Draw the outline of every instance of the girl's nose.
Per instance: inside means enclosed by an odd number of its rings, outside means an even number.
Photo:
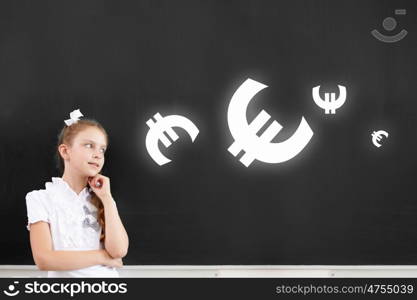
[[[102,158],[102,154],[100,153],[95,153],[95,158]]]

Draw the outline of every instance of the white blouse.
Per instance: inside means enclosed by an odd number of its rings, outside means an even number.
[[[27,229],[30,230],[30,224],[40,221],[44,221],[49,223],[54,250],[96,250],[103,249],[103,243],[99,241],[102,229],[97,220],[97,209],[90,201],[91,197],[90,188],[86,187],[77,195],[67,182],[59,177],[52,177],[52,182],[45,182],[45,189],[30,191],[26,196],[27,215],[28,217]],[[97,265],[75,270],[57,271],[48,271],[48,277],[119,277],[119,273],[116,269],[103,265]]]

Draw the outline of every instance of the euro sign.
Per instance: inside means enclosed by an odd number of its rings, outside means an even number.
[[[336,113],[336,109],[340,108],[345,102],[346,100],[346,89],[344,86],[338,85],[339,91],[339,96],[336,100],[335,93],[325,93],[325,98],[324,100],[320,97],[319,92],[320,86],[317,86],[312,89],[312,95],[313,99],[316,104],[316,105],[325,110],[325,114],[334,114]]]
[[[380,130],[376,132],[374,130],[372,134],[371,133],[372,139],[372,141],[375,146],[379,148],[380,147],[381,147],[380,141],[382,140],[382,136],[385,136],[386,139],[389,135],[388,132],[387,132],[383,130]]]
[[[156,122],[154,122],[151,117],[146,123],[149,128],[148,132],[146,136],[146,147],[148,152],[151,157],[157,164],[161,166],[172,161],[164,156],[160,151],[158,147],[158,141],[161,140],[165,147],[169,147],[171,145],[171,141],[165,136],[164,132],[166,132],[171,139],[175,142],[179,137],[175,132],[172,127],[179,127],[184,129],[188,133],[193,143],[199,132],[198,128],[188,119],[182,116],[177,115],[173,115],[162,117],[158,112],[154,116]]]
[[[229,129],[235,141],[228,149],[231,154],[236,157],[243,149],[246,153],[240,158],[240,162],[248,168],[255,159],[267,163],[280,163],[289,160],[297,155],[308,143],[313,135],[313,132],[303,116],[295,133],[285,141],[277,143],[271,143],[272,139],[278,134],[282,127],[275,119],[262,134],[261,136],[257,136],[257,132],[263,127],[270,118],[269,114],[263,110],[258,114],[252,122],[248,124],[246,117],[247,108],[249,103],[256,94],[267,86],[249,78],[236,90],[229,104],[227,116]]]

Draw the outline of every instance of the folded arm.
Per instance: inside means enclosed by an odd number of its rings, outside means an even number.
[[[95,265],[103,264],[107,264],[110,262],[111,258],[105,249],[97,250],[75,251],[67,251],[53,250],[50,230],[48,222],[39,221],[30,225],[30,240],[32,253],[35,263],[40,270],[54,270],[58,271],[63,270],[70,270],[79,269]]]

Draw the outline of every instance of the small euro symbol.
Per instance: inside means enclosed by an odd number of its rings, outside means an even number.
[[[149,128],[148,132],[146,136],[146,147],[149,154],[154,161],[160,166],[165,164],[171,162],[171,160],[164,156],[160,151],[158,147],[158,141],[161,140],[165,147],[169,147],[172,144],[170,140],[165,136],[164,132],[166,132],[171,139],[175,141],[179,138],[173,129],[173,127],[179,127],[184,129],[188,133],[193,143],[199,132],[198,128],[188,119],[183,116],[177,115],[171,115],[162,117],[160,113],[156,113],[154,116],[155,120],[154,122],[151,117],[146,123]]]
[[[316,104],[316,105],[325,110],[325,114],[334,114],[336,113],[336,109],[340,108],[345,102],[346,100],[346,89],[344,86],[338,85],[339,91],[339,96],[336,100],[336,94],[334,93],[325,93],[325,98],[324,100],[320,97],[319,92],[320,86],[317,86],[312,89],[312,95],[313,99]]]
[[[372,139],[372,141],[375,146],[379,148],[382,145],[379,143],[382,139],[382,136],[385,136],[386,139],[389,135],[386,131],[382,130],[378,130],[380,131],[373,131],[372,135],[371,133]]]

